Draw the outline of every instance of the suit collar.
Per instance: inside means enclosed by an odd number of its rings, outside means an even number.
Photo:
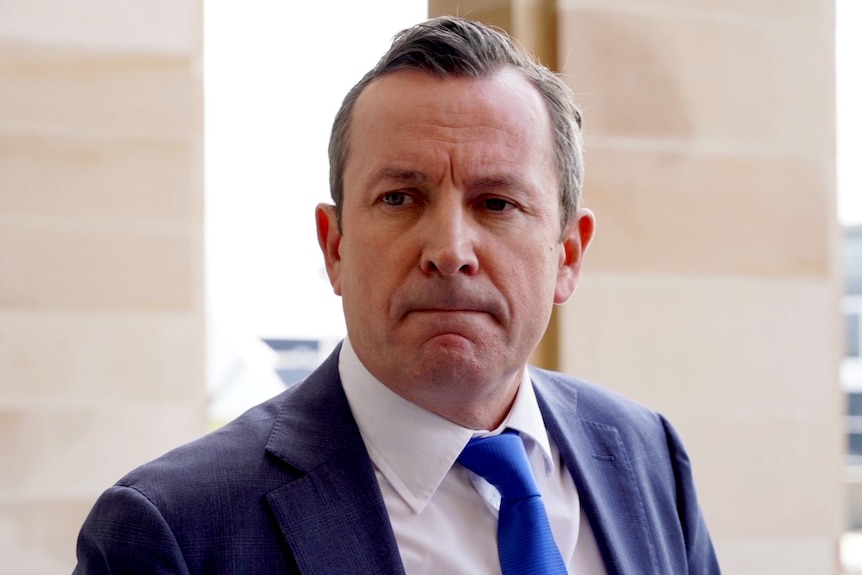
[[[404,571],[372,465],[346,399],[338,374],[337,360],[340,347],[304,381],[287,391],[265,450],[289,469],[294,479],[267,495],[268,503],[301,573],[322,574],[343,572],[345,564],[354,572],[403,575]],[[657,571],[656,551],[649,537],[643,501],[632,470],[632,464],[617,427],[602,420],[602,411],[568,381],[542,370],[531,369],[537,399],[549,433],[574,479],[609,575]]]
[[[659,571],[653,542],[649,537],[649,529],[641,493],[633,472],[630,458],[617,427],[603,421],[601,409],[591,402],[589,394],[583,393],[568,380],[563,380],[550,372],[533,369],[532,374],[537,396],[549,434],[556,444],[565,463],[572,474],[588,519],[595,534],[608,575],[616,575]]]
[[[310,574],[343,573],[346,565],[356,573],[403,575],[403,569],[395,540],[371,462],[351,413],[338,376],[337,361],[339,347],[332,355],[304,381],[287,391],[266,447],[268,453],[290,467],[295,479],[268,494],[266,498],[300,572]]]

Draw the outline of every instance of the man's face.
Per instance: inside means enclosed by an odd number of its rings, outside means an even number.
[[[349,157],[345,168],[341,234],[337,231],[334,207],[318,207],[318,232],[333,289],[342,297],[349,338],[360,360],[381,382],[410,401],[465,425],[472,416],[455,413],[473,403],[491,411],[508,410],[526,361],[546,329],[553,303],[565,302],[576,286],[582,253],[592,234],[592,215],[583,209],[561,234],[559,177],[555,168],[550,120],[543,100],[534,87],[515,70],[504,69],[489,77],[440,79],[415,71],[398,71],[369,84],[355,105],[350,131]]]

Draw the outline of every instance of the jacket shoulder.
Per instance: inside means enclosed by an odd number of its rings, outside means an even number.
[[[655,410],[633,399],[600,385],[562,373],[531,367],[530,371],[534,385],[540,397],[562,413],[567,419],[574,418],[614,427],[623,430],[634,428],[648,428],[663,432],[663,417]]]

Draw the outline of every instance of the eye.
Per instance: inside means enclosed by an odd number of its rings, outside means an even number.
[[[400,192],[389,192],[382,195],[380,199],[384,204],[395,207],[403,206],[413,201],[413,198],[407,193],[398,191]]]
[[[504,211],[514,208],[515,204],[502,198],[494,197],[489,197],[484,199],[480,202],[480,206],[489,211],[493,211],[497,212]]]

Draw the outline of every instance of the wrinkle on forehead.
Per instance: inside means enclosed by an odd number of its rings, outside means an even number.
[[[401,169],[385,165],[370,176],[367,183],[371,185],[388,185],[412,187],[410,186],[422,187],[436,179],[419,170],[407,169]],[[490,174],[466,178],[461,182],[467,189],[476,191],[487,190],[499,190],[519,191],[528,187],[521,177],[514,173],[498,172]],[[450,176],[453,180],[457,177],[454,173],[454,167],[450,161]]]

